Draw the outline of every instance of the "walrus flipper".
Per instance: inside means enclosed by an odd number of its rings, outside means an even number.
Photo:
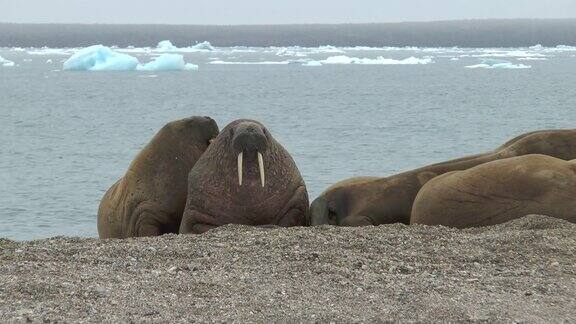
[[[131,229],[132,237],[137,237],[158,236],[172,232],[166,228],[166,224],[159,220],[164,219],[164,220],[169,219],[164,213],[156,211],[145,210],[135,217],[132,218],[135,219],[135,223]]]
[[[277,219],[277,224],[284,227],[297,226],[310,226],[310,216],[308,204],[308,197],[306,189],[303,185],[296,190],[294,195],[292,199],[288,202],[287,206],[286,211],[280,215]]]
[[[191,209],[186,211],[182,219],[179,230],[179,234],[200,234],[208,231],[214,228],[218,226],[210,223],[209,225],[209,221],[215,219],[207,215],[203,214],[196,210]]]

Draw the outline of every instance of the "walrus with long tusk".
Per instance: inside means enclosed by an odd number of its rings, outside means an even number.
[[[212,228],[226,224],[298,226],[309,225],[309,202],[305,184],[294,161],[286,150],[278,143],[261,123],[251,120],[237,120],[225,127],[192,169],[188,177],[188,198],[179,233],[202,233]]]
[[[576,160],[568,161],[544,155],[532,154],[489,162],[466,170],[450,172],[430,180],[417,194],[412,210],[411,224],[441,225],[460,228],[486,226],[498,224],[523,217],[529,214],[537,214],[560,218],[572,222],[576,222]]]
[[[311,219],[312,225],[328,224],[344,226],[359,226],[398,223],[409,224],[413,202],[418,192],[426,182],[435,177],[450,171],[463,170],[488,162],[505,158],[530,154],[543,154],[566,160],[576,159],[576,130],[543,130],[523,134],[512,139],[493,151],[430,165],[414,170],[383,178],[371,177],[353,178],[345,180],[335,184],[322,193],[311,205]]]
[[[171,122],[164,126],[142,150],[134,159],[125,175],[108,190],[101,201],[98,213],[98,230],[100,238],[122,238],[140,236],[155,236],[167,233],[178,233],[179,227],[186,202],[187,188],[187,176],[190,170],[206,149],[212,139],[218,135],[218,127],[215,121],[208,117],[193,117]]]

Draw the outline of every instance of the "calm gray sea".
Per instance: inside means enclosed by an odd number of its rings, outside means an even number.
[[[24,240],[60,235],[75,236],[96,236],[96,213],[101,196],[125,171],[134,156],[166,122],[193,115],[210,115],[219,123],[220,129],[236,118],[260,119],[294,157],[307,184],[311,201],[330,184],[348,177],[364,175],[385,176],[424,165],[492,149],[518,134],[539,129],[576,127],[576,50],[537,49],[474,50],[444,49],[317,50],[295,49],[227,49],[184,53],[186,61],[200,65],[198,71],[168,72],[62,72],[62,61],[69,57],[63,52],[44,50],[0,49],[0,56],[16,63],[14,67],[0,67],[0,237]],[[400,60],[411,57],[432,59],[428,64],[361,64],[346,63],[346,58],[373,58],[379,57]],[[532,68],[465,68],[481,63],[485,57],[504,59],[515,65],[523,64]],[[301,65],[306,60],[322,61],[334,56],[344,64],[326,64],[314,67]],[[151,53],[134,51],[141,61],[149,60]],[[257,64],[208,64],[213,61],[261,63]],[[267,62],[287,62],[291,64],[264,64]]]

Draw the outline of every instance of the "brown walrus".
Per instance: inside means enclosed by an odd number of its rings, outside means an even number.
[[[179,228],[186,201],[187,189],[187,176],[190,170],[206,149],[212,139],[218,135],[218,128],[215,121],[208,117],[192,117],[168,123],[163,127],[134,159],[125,175],[108,190],[101,201],[98,213],[98,230],[100,238],[122,238],[138,236],[154,236],[169,233],[177,233]]]
[[[568,161],[544,155],[532,154],[489,162],[463,171],[455,171],[436,177],[423,186],[416,197],[411,213],[411,224],[441,225],[459,228],[494,225],[502,223],[531,214],[540,214],[563,219],[572,222],[576,222],[576,160]]]
[[[545,130],[527,133],[514,138],[492,152],[470,156],[424,167],[384,178],[369,177],[348,179],[338,183],[329,188],[311,203],[311,225],[328,224],[347,226],[357,226],[386,224],[399,222],[409,225],[412,206],[417,193],[426,182],[438,175],[455,170],[464,170],[488,162],[505,158],[529,154],[543,154],[566,160],[576,159],[576,130]]]
[[[287,151],[278,143],[260,122],[249,120],[237,120],[228,125],[213,142],[191,170],[188,179],[188,198],[179,233],[202,233],[212,228],[226,224],[265,225],[296,226],[301,225],[309,225],[309,203],[305,184],[293,160]]]

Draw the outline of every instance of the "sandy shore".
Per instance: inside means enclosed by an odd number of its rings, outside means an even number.
[[[461,230],[437,227],[394,225],[358,228],[317,227],[313,228],[267,229],[238,226],[226,226],[202,235],[179,236],[175,235],[153,238],[101,241],[97,239],[59,238],[26,242],[16,242],[0,239],[0,322],[49,321],[83,322],[106,321],[120,322],[224,321],[282,322],[416,320],[455,320],[576,321],[576,225],[559,220],[540,216],[529,216],[520,220],[498,226],[479,229]]]

